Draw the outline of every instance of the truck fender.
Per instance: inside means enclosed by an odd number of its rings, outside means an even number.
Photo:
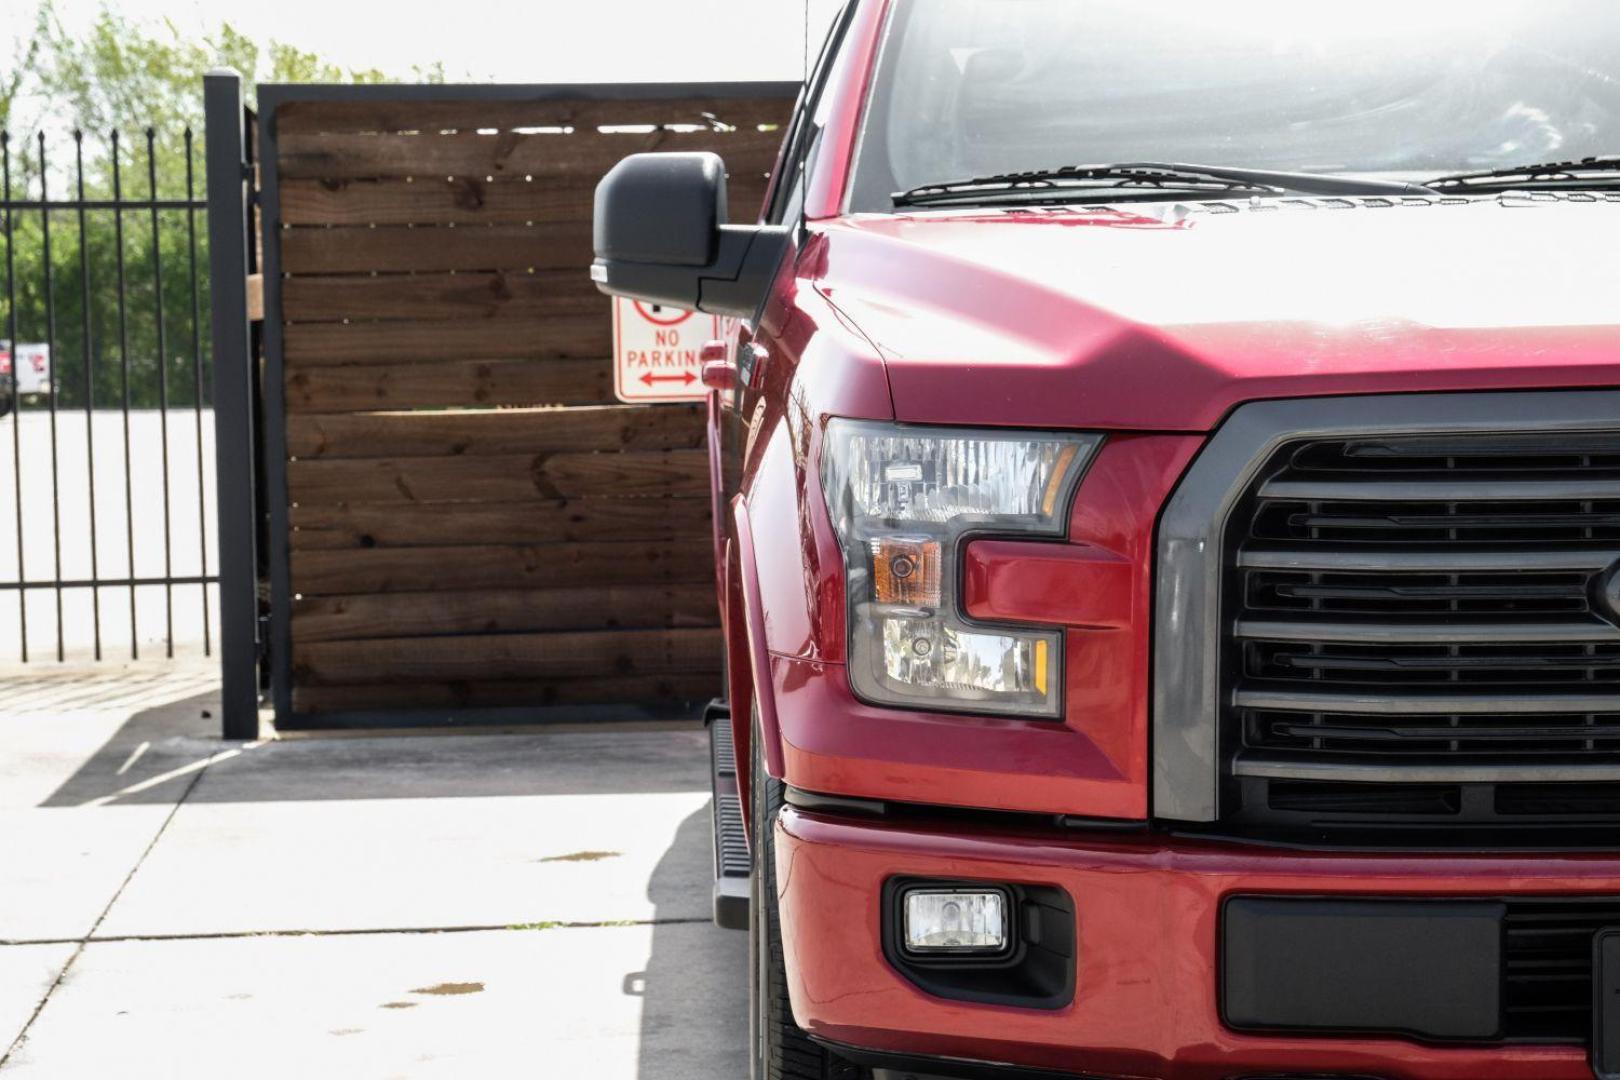
[[[785,763],[771,675],[770,656],[765,630],[764,604],[759,581],[753,532],[746,502],[739,496],[731,503],[742,611],[743,632],[754,707],[759,717],[759,733],[766,770],[772,777],[781,778],[785,773]],[[746,774],[746,754],[750,754],[753,736],[748,709],[734,695],[733,722],[739,777]]]

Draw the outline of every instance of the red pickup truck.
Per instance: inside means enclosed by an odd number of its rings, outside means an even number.
[[[714,155],[642,155],[622,162],[598,189],[594,278],[605,292],[732,317],[724,351],[708,368],[729,697],[716,711],[717,918],[751,928],[755,1078],[1128,1077],[1186,1080],[1571,1080],[1620,1076],[1620,9],[1612,0],[1200,4],[1105,0],[855,0],[839,16],[797,109],[758,225],[727,225],[724,167]]]

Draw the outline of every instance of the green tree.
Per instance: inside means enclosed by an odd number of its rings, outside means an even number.
[[[18,341],[51,341],[60,407],[114,406],[126,398],[136,407],[194,404],[198,385],[207,393],[208,305],[206,217],[184,203],[204,197],[202,75],[223,65],[242,72],[249,97],[259,82],[382,82],[382,71],[346,69],[282,41],[259,44],[225,23],[199,40],[188,39],[169,23],[145,24],[104,6],[86,31],[67,30],[51,0],[41,0],[28,39],[17,44],[12,62],[0,72],[0,130],[5,132],[4,160],[11,201],[125,198],[157,204],[126,211],[6,208],[0,219],[0,258],[10,258],[11,273],[0,263],[0,338],[9,337],[13,317]],[[442,81],[441,69],[412,71],[413,81]]]
[[[40,47],[40,29],[37,19],[34,31],[27,39],[13,44],[13,55],[8,58],[8,65],[0,74],[0,130],[6,129],[10,124],[14,102],[22,92],[29,75],[34,69]]]

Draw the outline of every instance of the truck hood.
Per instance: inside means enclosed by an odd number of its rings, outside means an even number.
[[[800,270],[875,345],[886,364],[897,419],[902,421],[1208,431],[1234,406],[1253,399],[1334,394],[1620,385],[1620,198],[1516,195],[1493,198],[1430,200],[1332,199],[855,216],[820,224]]]

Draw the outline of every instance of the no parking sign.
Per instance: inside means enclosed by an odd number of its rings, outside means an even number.
[[[619,297],[614,302],[614,365],[616,397],[626,403],[680,402],[702,400],[707,392],[701,382],[701,351],[704,344],[720,335],[721,318]]]

